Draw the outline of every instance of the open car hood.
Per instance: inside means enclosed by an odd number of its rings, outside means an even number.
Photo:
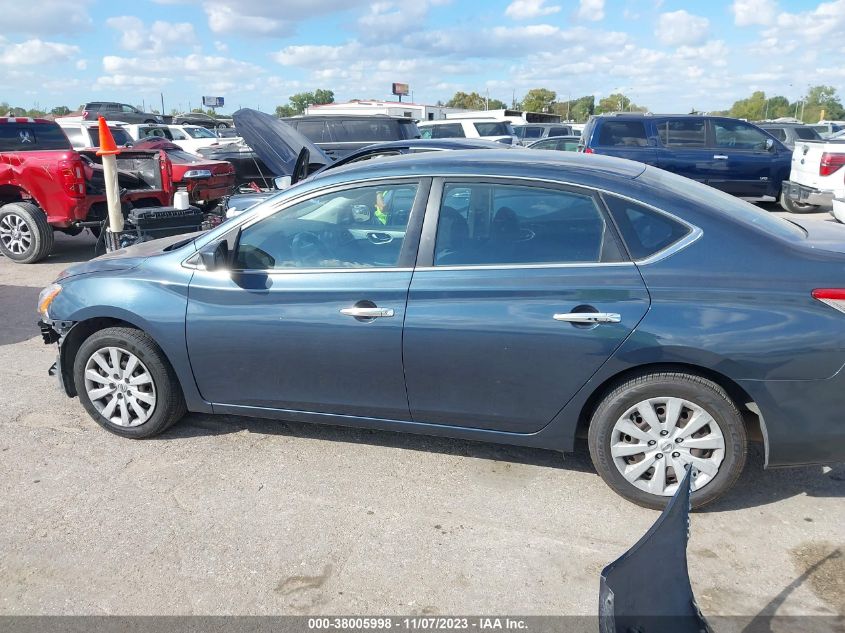
[[[246,107],[235,112],[233,116],[236,128],[239,134],[271,171],[277,176],[292,175],[298,158],[303,148],[307,149],[309,153],[310,172],[333,162],[330,158],[312,142],[289,125],[275,117]]]

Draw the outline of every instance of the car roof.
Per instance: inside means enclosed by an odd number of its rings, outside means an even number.
[[[500,143],[483,139],[476,139],[456,138],[454,139],[407,139],[381,142],[372,144],[361,148],[359,152],[396,148],[423,148],[459,150],[462,149],[502,149],[503,145]]]
[[[329,180],[345,181],[389,177],[416,176],[468,176],[487,175],[499,177],[526,178],[565,182],[574,180],[588,184],[596,184],[608,180],[631,180],[642,174],[646,167],[643,163],[608,156],[578,153],[510,148],[480,152],[476,150],[463,150],[406,154],[377,161],[364,161],[338,167],[316,175],[313,180],[323,183]]]
[[[325,114],[327,115],[307,115],[291,117],[284,117],[280,119],[286,122],[289,121],[305,121],[309,120],[314,121],[339,120],[368,120],[377,119],[403,121],[414,121],[411,117],[392,116],[383,114],[365,115]]]

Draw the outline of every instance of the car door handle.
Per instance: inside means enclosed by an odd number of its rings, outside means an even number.
[[[728,156],[727,155],[717,154],[713,156],[714,161],[715,160],[728,160]]]
[[[358,318],[369,318],[394,317],[394,310],[390,308],[368,307],[353,307],[339,310],[341,314]]]
[[[554,320],[575,323],[588,324],[611,323],[621,323],[621,315],[616,313],[586,312],[578,312],[576,313],[560,313],[553,316]]]

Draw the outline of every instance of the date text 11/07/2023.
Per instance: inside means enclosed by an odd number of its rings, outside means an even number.
[[[394,618],[388,617],[317,617],[308,619],[308,630],[389,630],[393,629],[402,630],[427,630],[431,631],[446,630],[525,630],[529,627],[523,619],[504,617],[423,617]]]

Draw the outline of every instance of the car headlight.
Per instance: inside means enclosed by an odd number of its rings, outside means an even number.
[[[55,283],[46,287],[40,292],[38,302],[38,314],[44,318],[49,318],[48,310],[53,301],[62,292],[62,286]]]
[[[188,170],[183,174],[183,179],[211,178],[213,173],[209,170]]]

